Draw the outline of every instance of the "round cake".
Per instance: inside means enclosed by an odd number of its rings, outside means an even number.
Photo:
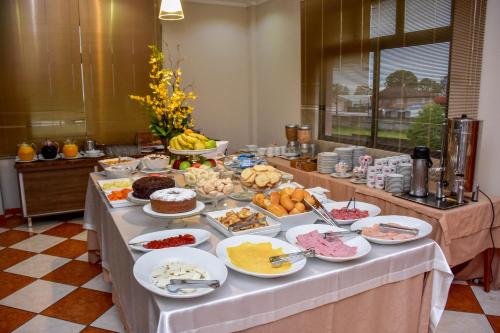
[[[166,177],[150,176],[142,177],[135,181],[132,185],[133,192],[133,196],[140,199],[150,199],[150,195],[154,192],[159,190],[171,188],[175,187],[175,182],[172,178]]]
[[[158,213],[173,214],[186,212],[195,209],[196,205],[196,194],[193,190],[180,188],[170,188],[156,191],[150,196],[152,210]]]

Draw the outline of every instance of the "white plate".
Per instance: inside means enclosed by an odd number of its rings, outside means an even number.
[[[17,155],[15,158],[15,162],[24,163],[28,163],[33,162],[38,160],[37,156],[35,155],[32,160],[28,161],[20,160],[20,159]]]
[[[65,153],[60,153],[61,158],[64,159],[68,160],[79,159],[83,158],[83,155],[79,152],[76,157],[67,157],[63,154]]]
[[[363,210],[367,210],[370,218],[378,215],[381,213],[381,209],[378,206],[367,203],[361,202],[356,201],[356,208]],[[333,202],[325,203],[324,206],[327,211],[330,212],[334,209],[340,209],[346,207],[349,202],[347,201],[343,201],[341,202]],[[360,219],[353,219],[345,220],[335,219],[339,224],[344,225],[348,225]],[[355,207],[351,201],[350,208]]]
[[[184,294],[180,292],[174,293],[168,291],[157,287],[153,285],[151,275],[152,271],[157,268],[171,262],[182,262],[200,267],[208,273],[208,279],[218,279],[221,286],[226,282],[228,272],[226,267],[222,261],[208,252],[190,247],[177,247],[175,248],[167,248],[149,252],[141,256],[135,263],[133,269],[133,273],[136,280],[146,289],[158,295],[173,298],[192,298],[201,296],[212,292],[216,289],[208,288],[200,288],[196,291],[188,294]]]
[[[210,153],[217,151],[217,147],[212,148],[208,149],[198,150],[177,150],[170,147],[168,147],[169,151],[173,154],[180,155],[198,155]]]
[[[301,250],[300,249],[284,241],[272,237],[256,235],[241,235],[228,238],[219,242],[216,248],[216,255],[230,268],[241,273],[262,278],[275,278],[290,275],[299,271],[306,265],[306,259],[294,262],[289,270],[285,272],[272,274],[264,274],[247,271],[232,264],[231,260],[228,256],[226,248],[229,247],[237,246],[245,242],[259,243],[270,242],[273,248],[282,248],[284,253],[293,253]]]
[[[125,188],[132,188],[132,185],[129,178],[115,178],[117,179],[103,180],[99,180],[97,181],[99,185],[103,191],[114,190],[119,190]],[[115,183],[116,182],[126,182],[130,185],[126,187],[117,187],[109,188],[105,190],[103,185]]]
[[[249,208],[252,214],[258,212],[250,207],[238,207],[240,208],[235,208],[216,211],[206,213],[208,223],[227,237],[237,236],[235,235],[253,234],[266,235],[272,237],[276,236],[281,230],[281,223],[267,216],[266,219],[268,226],[253,229],[234,232],[231,231],[225,226],[216,219],[220,217],[225,216],[227,212],[232,211],[236,212],[244,208]]]
[[[352,173],[348,172],[343,175],[343,176],[339,173],[332,173],[331,176],[335,178],[350,178],[352,175]]]
[[[161,240],[166,238],[173,237],[186,234],[192,234],[195,238],[195,243],[181,246],[179,247],[195,247],[209,239],[211,235],[209,231],[201,229],[193,229],[188,228],[184,229],[177,229],[165,230],[154,232],[149,233],[138,236],[132,239],[128,243],[130,244],[140,242],[156,240]],[[160,249],[147,249],[140,245],[130,245],[131,249],[142,252],[148,252],[162,250]]]
[[[143,210],[145,214],[154,217],[158,218],[171,219],[176,219],[189,217],[197,215],[201,213],[205,207],[205,204],[199,201],[196,201],[196,206],[193,210],[181,213],[171,214],[158,213],[152,210],[151,203],[149,203],[143,206]]]
[[[55,158],[49,159],[44,158],[42,154],[39,154],[38,156],[38,160],[43,161],[51,161],[60,159],[60,154],[58,153]]]
[[[149,203],[151,201],[148,199],[143,199],[137,198],[133,195],[133,191],[128,193],[127,200],[133,203],[144,205]]]
[[[148,169],[144,168],[146,169],[142,169],[139,171],[145,174],[154,174],[167,173],[172,169],[166,168],[167,169],[153,170]]]
[[[342,262],[357,259],[362,257],[368,254],[371,250],[371,246],[369,242],[359,235],[355,237],[347,240],[344,244],[357,247],[357,251],[355,255],[350,257],[334,257],[321,255],[317,254],[316,257],[323,260],[333,262]],[[297,243],[297,236],[308,233],[316,229],[319,233],[323,233],[333,231],[339,231],[343,230],[343,229],[323,224],[314,224],[312,225],[308,225],[298,226],[288,230],[285,236],[288,242],[295,246],[300,247]]]
[[[406,216],[394,215],[384,215],[382,216],[370,217],[359,220],[355,222],[351,225],[351,230],[360,230],[364,227],[369,227],[375,224],[386,223],[396,223],[403,226],[413,228],[419,229],[419,232],[416,237],[410,239],[402,240],[387,240],[364,236],[368,240],[374,243],[382,244],[386,245],[399,244],[412,241],[423,238],[429,235],[432,231],[432,226],[428,223],[422,220],[415,218]]]

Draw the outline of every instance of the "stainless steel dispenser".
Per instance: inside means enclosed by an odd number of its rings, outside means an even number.
[[[422,146],[417,146],[419,147],[415,147],[411,156],[413,161],[413,168],[411,180],[410,195],[414,197],[427,197],[429,193],[428,192],[428,178],[429,168],[431,168],[433,164],[430,157],[430,148]]]
[[[458,197],[459,193],[468,192],[472,191],[473,186],[477,147],[481,120],[469,119],[466,114],[461,117],[448,119],[448,126],[447,130],[448,136],[445,176],[447,183],[447,188],[453,195],[457,195],[457,202],[463,200],[463,196]]]

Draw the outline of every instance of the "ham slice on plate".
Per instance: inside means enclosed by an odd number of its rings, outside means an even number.
[[[362,235],[369,237],[387,240],[403,240],[410,239],[416,237],[416,235],[407,233],[402,233],[386,231],[382,231],[379,224],[375,224],[370,227],[366,227],[362,228]],[[395,223],[389,223],[396,227],[404,227]]]
[[[353,256],[357,253],[357,248],[350,246],[346,244],[339,238],[334,238],[333,240],[329,241],[325,239],[319,234],[317,230],[310,231],[311,232],[297,236],[297,241],[298,245],[306,249],[314,249],[317,254],[325,256],[338,257],[348,257]]]

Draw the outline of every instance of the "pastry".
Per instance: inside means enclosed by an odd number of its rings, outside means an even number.
[[[288,213],[286,210],[286,209],[279,205],[273,204],[270,205],[266,207],[268,211],[275,215],[275,216],[280,217],[288,215]]]
[[[271,203],[275,204],[279,204],[280,202],[280,193],[278,192],[272,192],[269,196]]]
[[[280,196],[280,205],[288,211],[291,211],[293,208],[294,210],[295,205],[294,203],[288,195],[284,194]]]
[[[133,196],[140,199],[149,199],[152,193],[158,190],[171,188],[175,187],[175,181],[168,177],[148,176],[137,179],[132,185],[133,192]]]
[[[282,178],[282,174],[278,170],[271,166],[267,165],[255,165],[254,167],[245,169],[241,174],[241,182],[243,186],[249,187],[253,187],[254,189],[263,190],[274,187],[280,182]]]
[[[291,200],[295,202],[302,202],[304,198],[304,190],[300,189],[301,188],[296,188],[293,192],[291,196]]]
[[[165,189],[156,191],[150,195],[151,204],[152,210],[158,213],[173,214],[185,212],[192,210],[196,207],[196,193],[190,189],[176,188]]]

